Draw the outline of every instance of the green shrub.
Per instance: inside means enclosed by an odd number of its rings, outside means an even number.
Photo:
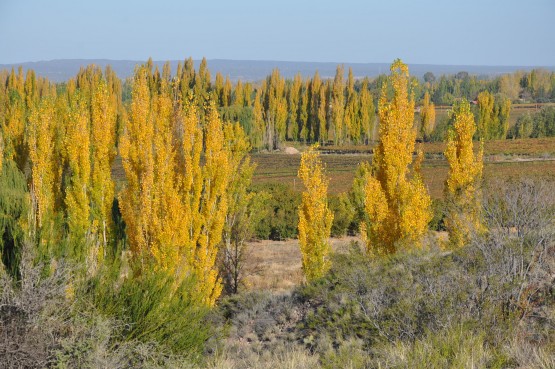
[[[436,231],[446,231],[445,224],[445,219],[446,213],[445,202],[441,199],[432,199],[432,207],[433,217],[429,225],[429,229]]]
[[[1,260],[7,272],[12,276],[17,276],[19,273],[19,265],[21,258],[21,249],[25,232],[24,231],[28,213],[29,195],[26,180],[24,174],[20,171],[12,160],[5,159],[0,174],[0,250]]]
[[[329,207],[333,212],[334,216],[331,231],[331,236],[335,237],[339,237],[343,236],[347,234],[350,228],[353,221],[354,213],[354,209],[351,203],[347,194],[343,193],[338,195],[329,197]]]
[[[263,211],[267,216],[261,218],[255,226],[255,234],[256,238],[260,239],[283,240],[289,238],[296,238],[298,231],[298,208],[301,201],[301,197],[300,193],[293,191],[290,186],[278,183],[272,183],[270,184],[260,184],[251,186],[254,192],[263,192],[271,197],[263,204]]]
[[[155,342],[175,354],[186,355],[193,360],[197,360],[204,349],[205,344],[213,332],[211,327],[206,318],[209,310],[193,298],[190,292],[194,290],[194,280],[188,279],[176,286],[175,281],[163,272],[151,272],[140,275],[119,280],[113,271],[118,270],[117,266],[112,270],[108,269],[90,281],[85,292],[91,297],[93,305],[104,314],[124,323],[124,328],[121,333],[124,341],[136,341],[146,343]]]

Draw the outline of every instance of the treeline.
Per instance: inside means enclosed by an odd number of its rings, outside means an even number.
[[[263,81],[255,83],[238,81],[234,84],[219,73],[212,77],[204,58],[196,71],[191,58],[178,65],[175,75],[171,76],[170,64],[165,64],[160,72],[150,59],[147,63],[155,80],[167,80],[177,95],[184,99],[191,93],[200,110],[211,101],[217,108],[223,120],[239,122],[249,137],[252,148],[274,150],[287,141],[341,145],[352,144],[365,144],[378,139],[377,103],[388,76],[381,75],[373,80],[356,78],[350,68],[347,72],[338,65],[334,79],[322,79],[316,70],[312,78],[303,79],[298,73],[292,80],[283,78],[277,69]],[[446,130],[452,122],[446,117],[436,123],[434,105],[451,105],[462,99],[476,102],[473,111],[476,119],[480,121],[476,139],[506,138],[508,133],[511,103],[526,101],[546,102],[555,100],[555,74],[538,68],[528,72],[517,72],[493,78],[473,76],[463,71],[455,75],[435,77],[432,73],[426,73],[422,81],[411,76],[411,92],[415,98],[418,115],[414,124],[423,140],[443,140]],[[6,102],[6,90],[12,89],[16,80],[23,81],[22,72],[16,74],[13,70],[0,72],[0,81],[5,88],[2,106],[3,111],[19,109]],[[118,83],[122,87],[116,92],[118,100],[130,104],[133,79]],[[70,89],[69,83],[54,85],[50,83],[51,88],[61,91]],[[46,82],[40,78],[39,87]]]

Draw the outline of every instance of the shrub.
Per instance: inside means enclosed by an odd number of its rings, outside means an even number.
[[[21,258],[21,251],[23,240],[25,233],[24,228],[27,220],[29,196],[27,188],[27,183],[24,174],[19,170],[14,162],[6,159],[2,161],[3,166],[0,171],[0,250],[1,260],[8,273],[12,276],[17,276],[19,273],[19,265]]]
[[[350,228],[353,221],[354,215],[354,209],[351,203],[347,194],[343,193],[335,196],[330,196],[329,201],[329,207],[333,212],[334,216],[331,231],[331,236],[335,237],[339,237],[343,236],[347,234]]]
[[[261,218],[255,226],[255,234],[258,239],[283,240],[289,238],[294,238],[297,236],[298,214],[298,207],[301,201],[301,197],[300,193],[294,191],[288,186],[284,184],[274,183],[269,184],[260,184],[252,186],[252,190],[256,192],[264,192],[271,197],[264,203],[262,211],[268,215]]]
[[[132,277],[127,277],[122,281],[114,278],[110,271],[105,271],[90,281],[84,294],[88,294],[94,306],[105,315],[113,317],[124,324],[121,334],[124,341],[137,341],[147,344],[152,342],[157,343],[174,354],[186,355],[192,360],[198,360],[204,349],[205,344],[213,332],[205,317],[209,310],[193,297],[195,282],[189,278],[180,283],[176,284],[175,280],[163,272],[157,272],[153,271]]]

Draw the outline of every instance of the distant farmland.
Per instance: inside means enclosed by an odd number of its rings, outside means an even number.
[[[486,179],[496,177],[505,178],[523,175],[528,176],[555,176],[555,138],[538,139],[502,140],[490,141],[485,144],[485,166],[484,175]],[[253,154],[252,159],[257,165],[253,181],[255,183],[284,183],[288,184],[298,191],[303,191],[302,186],[297,178],[297,172],[300,160],[300,155],[290,155],[279,153],[269,153],[267,154]],[[359,163],[372,160],[372,155],[367,153],[368,147],[357,146],[347,149],[351,154],[342,154],[338,153],[322,155],[330,180],[329,191],[332,195],[350,190],[356,168]],[[448,166],[442,155],[446,145],[442,143],[427,143],[422,145],[423,151],[427,154],[422,169],[422,174],[432,196],[438,198],[442,196],[443,190],[443,184],[447,175]],[[359,154],[351,152],[359,150]]]

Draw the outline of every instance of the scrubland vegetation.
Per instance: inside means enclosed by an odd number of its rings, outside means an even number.
[[[541,71],[524,72],[489,80],[461,74],[436,78],[430,74],[417,84],[401,61],[393,62],[390,75],[359,81],[349,72],[346,84],[341,66],[334,80],[283,80],[276,69],[262,84],[238,83],[234,86],[220,75],[212,82],[205,60],[196,72],[189,59],[172,75],[168,65],[160,72],[150,62],[137,68],[133,79],[122,83],[113,72],[89,66],[65,84],[56,84],[21,71],[0,74],[0,254],[0,367],[21,368],[555,368],[555,188],[551,141],[553,121],[552,106],[510,122],[511,105],[519,99],[545,101],[552,99],[554,76]],[[250,255],[257,239],[280,240],[299,237],[298,284],[275,292],[269,284],[249,285],[248,275],[258,273]],[[522,166],[508,173],[491,166],[495,155],[527,155],[543,165],[538,175]],[[269,152],[292,140],[304,151],[300,157]],[[331,236],[358,235],[347,249],[332,248]],[[331,148],[368,154],[339,159],[324,153]],[[443,168],[435,189],[427,182],[437,162]],[[454,104],[437,124],[434,104]],[[338,192],[333,176],[342,175],[344,190]],[[283,182],[292,172],[299,177],[291,186]],[[445,142],[418,145],[417,140]],[[519,140],[491,141],[509,136]]]

